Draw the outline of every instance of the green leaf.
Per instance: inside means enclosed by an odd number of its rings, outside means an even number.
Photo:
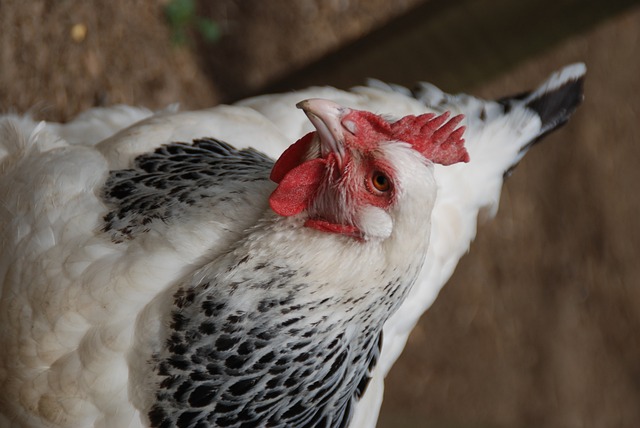
[[[195,0],[171,0],[165,7],[165,13],[170,24],[174,29],[177,27],[184,27],[195,17]]]
[[[219,25],[215,22],[207,18],[199,18],[196,25],[199,32],[203,38],[207,43],[211,43],[215,42],[219,40],[221,36],[221,31]]]

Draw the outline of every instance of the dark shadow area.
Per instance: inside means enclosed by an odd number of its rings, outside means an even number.
[[[289,91],[315,85],[329,85],[345,89],[362,83],[366,76],[411,87],[418,81],[428,81],[451,92],[465,91],[492,79],[522,61],[544,51],[574,35],[584,32],[595,25],[640,3],[636,0],[595,1],[568,0],[556,1],[524,0],[431,0],[414,8],[389,24],[300,70],[260,89],[257,93]]]

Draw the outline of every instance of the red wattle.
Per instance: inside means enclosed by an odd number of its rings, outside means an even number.
[[[270,179],[276,183],[280,183],[287,173],[291,171],[294,168],[300,165],[308,151],[309,146],[313,139],[315,132],[310,132],[304,136],[295,143],[286,149],[275,163],[270,175]]]
[[[290,216],[298,214],[308,207],[309,202],[317,190],[324,175],[325,171],[326,160],[321,158],[316,158],[301,164],[290,170],[280,179],[278,187],[274,190],[269,199],[270,207],[278,214],[284,216]]]
[[[356,227],[351,225],[347,225],[331,223],[325,220],[319,219],[310,219],[305,222],[305,227],[311,228],[325,232],[340,234],[353,237],[361,237],[361,231]]]

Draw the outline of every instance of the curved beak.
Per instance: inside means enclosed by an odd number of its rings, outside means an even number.
[[[295,106],[303,110],[316,129],[320,140],[320,144],[321,156],[324,158],[332,152],[336,157],[341,169],[345,155],[344,141],[344,128],[342,124],[342,120],[351,110],[336,103],[325,99],[309,99],[300,102]]]

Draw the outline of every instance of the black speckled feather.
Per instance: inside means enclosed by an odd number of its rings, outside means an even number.
[[[251,290],[253,305],[239,311],[229,294],[229,283],[219,284],[208,283],[180,288],[174,295],[174,308],[171,315],[169,336],[164,349],[152,358],[159,385],[155,402],[148,415],[152,427],[175,426],[185,428],[212,426],[237,427],[346,427],[351,418],[355,403],[364,393],[381,348],[381,325],[369,326],[366,312],[352,317],[331,317],[332,307],[340,306],[338,299],[315,300],[302,298],[313,285],[295,282],[306,276],[300,271],[292,279],[292,273],[275,265],[265,266],[250,259],[235,271],[258,269],[264,273],[265,283],[236,283],[238,289]],[[353,325],[363,329],[349,340],[346,331]],[[319,312],[324,313],[314,320],[308,318]]]
[[[134,168],[112,171],[104,187],[103,198],[111,209],[104,217],[104,231],[109,233],[114,241],[118,242],[133,238],[149,229],[149,224],[155,221],[170,222],[180,217],[195,207],[207,207],[226,202],[247,191],[247,184],[257,181],[266,181],[274,162],[269,157],[253,149],[238,150],[226,143],[213,139],[199,139],[190,144],[182,143],[173,143],[159,148],[152,153],[143,154],[136,158]]]

